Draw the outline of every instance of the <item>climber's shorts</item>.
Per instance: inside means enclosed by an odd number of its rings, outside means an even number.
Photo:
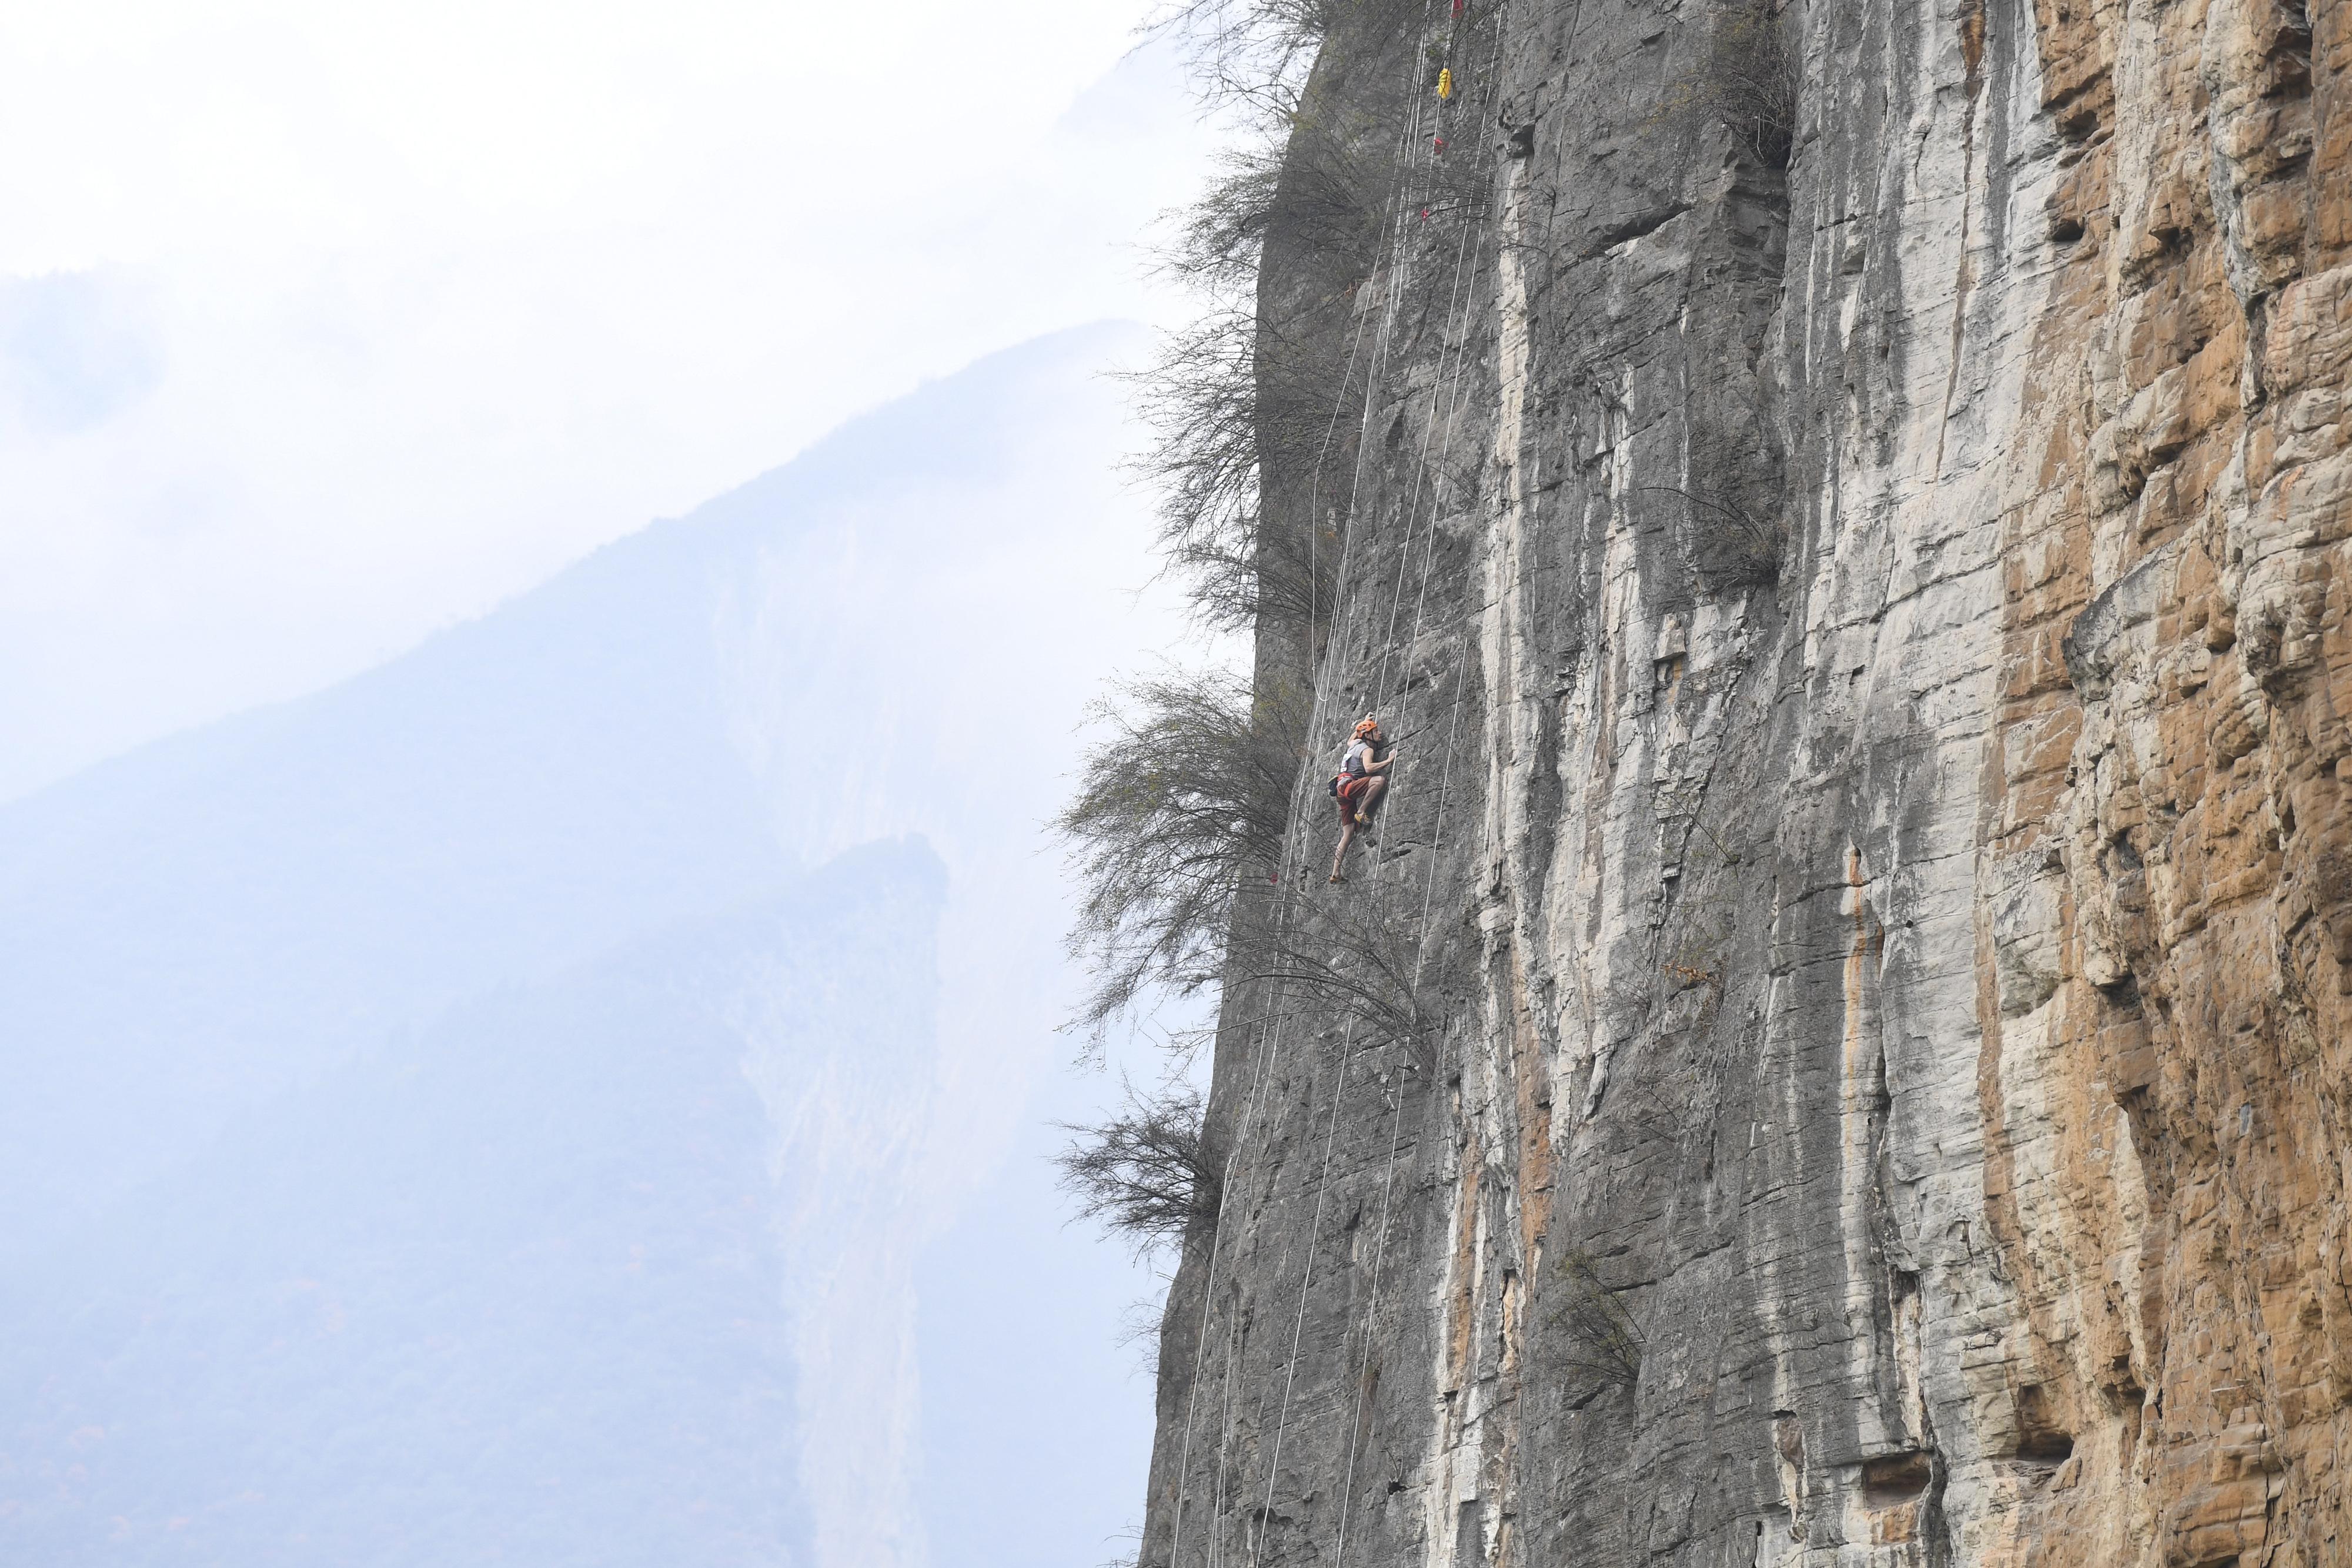
[[[1372,776],[1367,775],[1340,779],[1336,803],[1339,820],[1343,825],[1351,822],[1363,796],[1370,788]]]

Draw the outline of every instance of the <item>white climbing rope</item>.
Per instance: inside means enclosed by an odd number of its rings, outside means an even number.
[[[1260,1021],[1252,1092],[1245,1100],[1243,1127],[1226,1164],[1224,1186],[1221,1193],[1217,1232],[1213,1233],[1192,1388],[1188,1395],[1185,1438],[1180,1460],[1171,1563],[1180,1553],[1201,1375],[1209,1349],[1207,1332],[1214,1302],[1215,1268],[1226,1207],[1237,1184],[1233,1180],[1267,1095],[1288,1015],[1277,1006]],[[1449,371],[1442,371],[1437,384],[1446,389],[1443,396],[1433,387],[1431,423],[1433,427],[1442,410],[1447,432],[1439,451],[1440,470],[1433,489],[1428,537],[1424,545],[1422,580],[1416,597],[1412,640],[1417,646],[1423,626],[1429,580],[1433,570],[1436,526],[1449,485],[1443,467],[1450,457],[1451,437],[1464,401],[1460,375],[1468,350],[1467,324],[1475,296],[1475,283],[1468,301],[1461,298],[1465,248],[1469,238],[1466,226],[1463,242],[1458,244],[1445,318],[1447,339],[1441,341],[1441,363],[1450,354],[1454,360]],[[1315,1221],[1308,1233],[1308,1257],[1301,1280],[1300,1299],[1268,1471],[1267,1508],[1270,1515],[1273,1491],[1278,1481],[1280,1451],[1286,1434],[1307,1305],[1315,1271],[1315,1247],[1328,1188],[1329,1170],[1336,1145],[1336,1126],[1350,1073],[1354,1019],[1351,1016],[1343,1035],[1339,1079],[1334,1092],[1318,1186]],[[1432,852],[1418,929],[1414,967],[1409,991],[1416,995],[1423,963],[1447,800],[1463,687],[1466,678],[1466,665],[1457,668],[1454,697],[1446,746],[1447,756],[1433,818]],[[1378,405],[1372,392],[1385,367],[1402,297],[1406,290],[1401,267],[1392,275],[1381,326],[1375,340],[1374,361],[1368,371],[1363,424],[1365,439],[1360,439],[1352,469],[1349,507],[1351,519],[1360,486],[1370,422]],[[1425,429],[1408,503],[1414,523],[1408,528],[1375,685],[1376,704],[1385,699],[1389,656],[1394,645],[1395,623],[1401,611],[1402,588],[1418,525],[1419,495],[1427,475],[1427,458],[1433,429]],[[1211,1562],[1215,1562],[1223,1543],[1215,1528],[1223,1514],[1226,1446],[1231,1434],[1231,1407],[1238,1322],[1230,1323],[1225,1361],[1216,1469],[1217,1481],[1211,1521]],[[1391,1134],[1384,1176],[1381,1231],[1367,1322],[1366,1356],[1370,1354],[1370,1313],[1375,1312],[1385,1254],[1387,1220],[1391,1206],[1396,1153],[1401,1144],[1402,1093],[1392,1114]],[[1319,490],[1322,471],[1362,343],[1364,315],[1360,314],[1348,362],[1318,457],[1310,496],[1309,529],[1319,529]],[[1317,682],[1311,723],[1319,724],[1329,698],[1330,678],[1338,664],[1340,608],[1335,601],[1332,636],[1327,645]],[[1289,886],[1277,898],[1276,926],[1277,933],[1287,927],[1290,910]],[[1391,237],[1391,251],[1402,250],[1404,203],[1399,203]],[[1291,869],[1295,849],[1303,850],[1307,835],[1296,831],[1282,858],[1282,872]],[[1319,586],[1312,552],[1318,548],[1310,536],[1310,622]],[[1343,548],[1339,578],[1344,596],[1347,561],[1357,531],[1351,528]],[[1358,1435],[1352,1427],[1347,1482],[1351,1490]],[[1505,30],[1503,14],[1497,14],[1494,54],[1497,62]],[[1343,1554],[1348,1503],[1343,1503],[1339,1549]],[[1386,868],[1375,862],[1371,880],[1377,884]],[[1260,1531],[1253,1561],[1262,1556],[1265,1540]],[[1455,328],[1454,314],[1457,302],[1461,303],[1462,327]],[[1413,119],[1418,122],[1420,110],[1417,94]],[[1478,264],[1474,258],[1469,267],[1474,278]],[[1479,254],[1483,254],[1483,232],[1478,235]],[[1276,995],[1279,998],[1280,979],[1276,977]],[[1490,68],[1488,82],[1496,79]]]
[[[1391,1109],[1391,1136],[1385,1163],[1381,1209],[1376,1229],[1374,1263],[1365,1312],[1363,1351],[1350,1404],[1349,1445],[1340,1493],[1340,1514],[1335,1540],[1334,1568],[1344,1568],[1348,1526],[1352,1509],[1353,1483],[1361,1437],[1363,1401],[1376,1330],[1403,1106],[1403,1095],[1401,1084]],[[1412,984],[1416,997],[1421,972],[1422,946],[1425,946],[1442,838],[1443,809],[1449,790],[1454,737],[1457,732],[1465,671],[1457,670],[1453,714],[1449,725],[1446,763],[1441,780],[1437,828],[1433,831]],[[1441,1071],[1433,1082],[1442,1080],[1443,1057],[1437,1064]]]
[[[1463,400],[1462,368],[1468,356],[1469,323],[1475,298],[1476,260],[1471,261],[1472,288],[1466,297],[1462,293],[1464,255],[1470,236],[1467,225],[1458,245],[1444,321],[1447,337],[1441,340],[1441,373],[1433,385],[1430,429],[1425,429],[1409,501],[1409,522],[1375,685],[1375,709],[1385,699],[1388,663],[1418,521],[1420,487],[1426,474],[1428,450],[1442,407],[1446,429],[1439,457],[1440,472],[1433,492],[1421,584],[1417,591],[1412,642],[1419,643],[1430,578],[1433,570],[1435,534],[1447,487],[1444,466],[1450,453],[1453,426],[1458,422]],[[1328,1200],[1338,1124],[1352,1065],[1353,1014],[1343,1030],[1339,1076],[1327,1124],[1326,1144],[1317,1185],[1317,1204],[1307,1234],[1307,1256],[1302,1273],[1274,1440],[1267,1462],[1266,1498],[1260,1521],[1270,1521],[1303,1336],[1304,1321],[1313,1281],[1323,1213]],[[1466,654],[1464,665],[1457,668],[1453,717],[1449,725],[1445,767],[1433,819],[1432,847],[1423,909],[1418,923],[1413,971],[1407,995],[1416,999],[1427,941],[1428,921],[1431,915],[1454,743],[1457,735],[1461,691],[1466,673]],[[1402,1096],[1400,1092],[1392,1116],[1391,1145],[1383,1183],[1382,1229],[1377,1255],[1384,1259],[1386,1222],[1393,1184],[1395,1155],[1400,1143]],[[1487,78],[1489,84],[1496,78],[1507,7],[1496,15],[1494,57]],[[1351,1425],[1348,1486],[1352,1486],[1358,1422]],[[1252,1568],[1259,1568],[1266,1533],[1258,1531],[1252,1556]],[[1344,1536],[1347,1505],[1343,1502],[1340,1551],[1344,1552]],[[1371,881],[1377,885],[1383,867],[1375,862]],[[1448,353],[1454,358],[1450,372],[1443,368]],[[1457,301],[1462,310],[1458,328],[1454,318]],[[1377,1263],[1372,1299],[1378,1299]],[[1330,652],[1336,655],[1338,642],[1335,634]],[[1368,1324],[1365,1354],[1370,1353]],[[1476,254],[1483,255],[1483,231]],[[1324,693],[1318,690],[1318,709]],[[1409,669],[1404,683],[1410,687]]]
[[[1194,1365],[1187,1397],[1185,1432],[1180,1456],[1171,1545],[1171,1565],[1179,1560],[1184,1529],[1191,1456],[1201,1381],[1210,1350],[1210,1327],[1215,1298],[1216,1265],[1225,1231],[1224,1218],[1237,1184],[1234,1179],[1279,1054],[1281,1017],[1280,1012],[1258,1021],[1251,1090],[1245,1097],[1243,1121],[1221,1176],[1219,1204],[1202,1291],[1202,1312],[1193,1351]],[[1402,289],[1394,274],[1402,250],[1404,190],[1401,180],[1395,192],[1389,235],[1383,248],[1391,275],[1371,364],[1368,367],[1363,429],[1367,433],[1375,402],[1371,392],[1385,365]],[[1317,592],[1314,557],[1321,476],[1361,343],[1366,313],[1360,311],[1349,361],[1318,456],[1307,521],[1310,531],[1310,636]],[[1212,1561],[1219,1545],[1215,1527],[1223,1510],[1226,1438],[1229,1434],[1234,1355],[1229,1343],[1220,1400],[1220,1434],[1215,1465],[1216,1479],[1210,1523]],[[1293,844],[1303,853],[1305,835],[1292,834],[1277,868],[1276,931],[1286,927],[1290,896],[1297,879],[1286,874],[1293,870]],[[1402,160],[1410,170],[1410,153],[1419,124],[1420,102],[1415,96],[1413,112],[1392,153],[1392,167]],[[1360,433],[1349,486],[1349,513],[1352,517],[1362,475],[1364,441]],[[1344,584],[1352,528],[1343,542],[1338,580]],[[1319,716],[1323,695],[1319,678],[1310,725]],[[1295,785],[1292,816],[1299,816],[1297,796],[1304,786]],[[1425,9],[1423,32],[1425,37],[1429,19]]]

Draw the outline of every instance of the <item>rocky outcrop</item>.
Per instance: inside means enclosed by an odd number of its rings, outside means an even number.
[[[1315,474],[1269,473],[1267,527],[1326,527],[1294,497],[1348,496],[1338,606],[1317,628],[1320,739],[1366,707],[1412,732],[1380,851],[1344,888],[1321,885],[1327,817],[1302,809],[1287,895],[1244,915],[1317,963],[1228,988],[1210,1127],[1232,1156],[1216,1225],[1193,1236],[1168,1305],[1144,1563],[2113,1563],[2187,1568],[2352,1563],[2352,1224],[2347,1000],[2352,989],[2352,17],[2295,0],[1794,0],[1777,14],[1612,0],[1520,0],[1455,21],[1363,5],[1327,46],[1317,90],[1370,102],[1448,64],[1465,90],[1411,112],[1391,239],[1323,333],[1348,430]],[[1768,89],[1778,38],[1796,88],[1784,126]]]

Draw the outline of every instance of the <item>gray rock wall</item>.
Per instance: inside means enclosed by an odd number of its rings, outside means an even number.
[[[1369,709],[1411,735],[1379,846],[1339,887],[1321,877],[1335,830],[1311,764],[1290,867],[1243,932],[1279,958],[1236,965],[1220,1031],[1211,1131],[1233,1155],[1217,1226],[1194,1237],[1168,1303],[1144,1563],[2312,1563],[2352,1562],[2337,1452],[2352,1433],[2344,981],[2352,955],[2352,753],[2342,397],[2352,343],[2340,12],[2261,0],[1790,4],[1769,16],[1796,79],[1786,159],[1742,78],[1759,14],[1612,0],[1517,0],[1452,20],[1347,9],[1316,79],[1334,101],[1415,104],[1391,243],[1310,334],[1352,433],[1322,458],[1270,453],[1267,528],[1328,527],[1346,550],[1318,679],[1319,744]],[[1316,266],[1270,244],[1266,299],[1330,298]],[[1441,107],[1430,89],[1441,58],[1463,88]]]

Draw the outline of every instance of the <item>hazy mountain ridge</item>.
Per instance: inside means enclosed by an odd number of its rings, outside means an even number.
[[[806,1283],[876,1249],[844,1206],[900,1171],[825,1158],[775,1125],[772,1103],[850,1094],[846,1114],[932,1070],[941,868],[919,843],[862,850],[755,907],[660,933],[537,986],[505,988],[232,1122],[211,1150],[127,1203],[14,1300],[5,1405],[33,1416],[8,1437],[0,1541],[63,1563],[107,1540],[110,1562],[648,1563],[682,1551],[709,1562],[813,1561],[797,1435],[809,1395],[794,1374],[793,1301]],[[411,1500],[471,1499],[459,1512]]]
[[[1131,1271],[1060,1224],[1039,1154],[1045,1116],[1098,1090],[1057,1072],[1058,870],[1037,839],[1094,673],[1149,635],[1130,591],[1148,569],[1116,477],[1121,411],[1097,372],[1132,330],[1107,326],[1024,345],[854,423],[784,468],[591,556],[540,589],[353,682],[148,747],[0,810],[0,984],[12,998],[11,1097],[0,1105],[0,1292],[23,1304],[24,1355],[1,1357],[27,1402],[1,1414],[0,1557],[35,1540],[46,1562],[106,1562],[118,1512],[156,1562],[262,1561],[306,1529],[354,1532],[396,1508],[370,1469],[328,1462],[403,1423],[422,1458],[373,1467],[402,1475],[397,1540],[448,1561],[536,1541],[520,1561],[665,1561],[621,1518],[666,1519],[718,1561],[784,1543],[818,1563],[992,1562],[1013,1538],[1093,1553],[1129,1510],[1096,1476],[1140,1466],[1142,1390],[1066,1410],[995,1407],[1007,1445],[942,1446],[1009,1377],[1127,1386],[1114,1324]],[[733,1424],[698,1513],[593,1469],[642,1469],[646,1489],[686,1474],[692,1434],[658,1452],[624,1441],[656,1406]],[[640,1226],[671,1270],[654,1315],[612,1341],[633,1308],[600,1260]],[[467,1352],[425,1311],[406,1325],[379,1314],[433,1281],[456,1318],[477,1309],[503,1324]],[[1051,1519],[965,1530],[999,1497],[1061,1488]],[[544,1510],[507,1518],[527,1449],[559,1466]],[[338,1334],[311,1332],[337,1270],[354,1278]],[[889,910],[854,964],[809,959]],[[568,1057],[555,1037],[612,1025],[601,1052]],[[558,1524],[565,1507],[606,1520],[600,1546]],[[961,1277],[924,1273],[928,1249],[951,1242]],[[616,1175],[627,1158],[660,1172],[648,1194]],[[469,1208],[457,1171],[506,1196]],[[992,1364],[966,1380],[976,1339]]]

